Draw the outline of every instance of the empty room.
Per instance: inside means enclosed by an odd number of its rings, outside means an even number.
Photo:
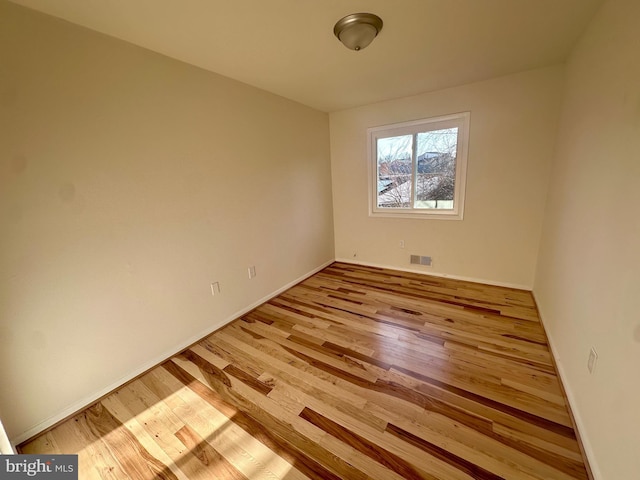
[[[636,480],[640,478],[640,216],[640,1],[634,0],[381,0],[175,1],[0,0],[0,478],[161,479],[409,479]]]

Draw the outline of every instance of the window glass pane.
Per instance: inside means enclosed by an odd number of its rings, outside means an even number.
[[[417,152],[415,184],[416,192],[414,208],[427,209],[454,209],[454,203],[458,128],[453,128],[417,133]]]
[[[427,219],[444,218],[462,220],[465,200],[465,191],[470,112],[454,114],[368,128],[369,147],[369,212],[371,216]]]
[[[409,208],[411,200],[412,176],[412,159],[411,155],[413,139],[413,135],[401,135],[403,136],[390,137],[377,139],[376,149],[377,153],[377,204],[379,208]]]

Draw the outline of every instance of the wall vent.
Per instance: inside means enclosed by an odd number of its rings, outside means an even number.
[[[432,260],[430,256],[426,256],[410,255],[410,263],[413,264],[417,264],[427,266],[431,266],[432,264]]]

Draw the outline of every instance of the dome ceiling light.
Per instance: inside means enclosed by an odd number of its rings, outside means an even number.
[[[336,23],[334,27],[334,34],[347,48],[357,51],[364,49],[369,45],[382,29],[383,23],[382,18],[370,13],[356,13],[345,16]]]

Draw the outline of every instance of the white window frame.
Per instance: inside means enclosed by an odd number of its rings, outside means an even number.
[[[470,112],[463,112],[454,114],[382,126],[367,128],[368,140],[369,202],[369,216],[377,217],[439,219],[462,220],[464,211],[469,134]],[[458,127],[456,159],[456,169],[454,199],[454,209],[428,209],[414,208],[411,201],[411,207],[401,208],[378,208],[378,176],[377,153],[377,139],[405,135],[414,135],[418,133]],[[415,151],[412,155],[412,184],[415,185],[416,159]],[[412,200],[416,189],[412,186]]]

